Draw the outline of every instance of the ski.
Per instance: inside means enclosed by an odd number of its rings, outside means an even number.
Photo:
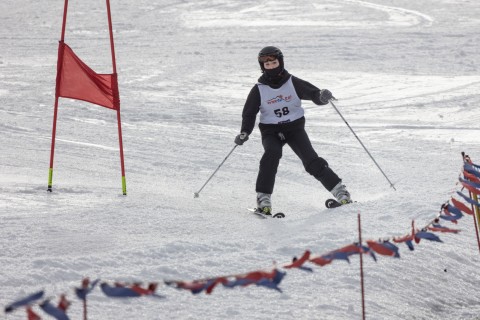
[[[285,218],[285,214],[281,212],[276,213],[272,215],[267,215],[262,212],[257,210],[257,208],[248,208],[248,211],[252,212],[254,214],[258,217],[262,219],[280,218]]]
[[[343,205],[341,203],[334,199],[327,199],[325,202],[325,206],[330,209],[339,207]],[[351,203],[346,203],[348,204],[352,203],[350,202]]]

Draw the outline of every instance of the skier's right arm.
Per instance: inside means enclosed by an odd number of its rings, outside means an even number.
[[[256,117],[260,109],[260,105],[261,103],[260,99],[260,94],[257,84],[251,90],[247,98],[243,109],[242,116],[242,121],[241,132],[245,132],[249,134],[253,131],[255,125]]]
[[[236,145],[241,145],[248,140],[248,136],[250,135],[254,128],[257,114],[258,114],[261,102],[260,94],[257,84],[251,90],[248,96],[243,109],[242,116],[242,124],[240,134],[236,136],[235,141]]]

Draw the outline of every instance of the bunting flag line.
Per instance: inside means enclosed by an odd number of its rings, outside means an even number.
[[[350,256],[367,254],[371,256],[373,260],[377,261],[376,254],[393,257],[400,258],[399,248],[396,244],[405,243],[410,250],[414,250],[414,243],[418,244],[423,240],[442,243],[443,242],[436,233],[448,234],[458,234],[461,230],[447,227],[440,224],[441,219],[455,223],[466,215],[471,215],[475,218],[474,210],[470,208],[463,202],[451,196],[450,200],[442,205],[440,211],[435,218],[424,227],[419,229],[415,228],[415,221],[412,221],[411,232],[403,236],[365,241],[366,245],[361,240],[321,255],[313,255],[310,250],[305,250],[300,258],[294,257],[290,263],[283,264],[282,269],[297,269],[310,272],[314,271],[307,263],[323,266],[330,264],[335,260],[342,260],[350,263]],[[170,281],[164,280],[165,285],[178,289],[190,291],[194,295],[204,292],[210,295],[219,284],[229,289],[254,285],[282,292],[279,286],[287,273],[275,268],[270,271],[259,270],[240,274],[223,276],[191,281]],[[66,312],[70,304],[65,295],[61,295],[59,303],[55,307],[48,298],[40,302],[44,295],[44,291],[40,291],[5,306],[5,313],[10,313],[19,308],[25,308],[29,320],[39,320],[40,318],[31,308],[36,303],[44,312],[58,320],[69,320]],[[151,282],[144,286],[140,283],[124,283],[116,282],[112,285],[104,281],[99,286],[104,294],[108,297],[117,298],[131,298],[145,296],[164,297],[156,293],[158,282]],[[93,290],[100,281],[100,279],[90,282],[89,278],[83,278],[81,288],[74,288],[76,296],[86,304],[87,295]],[[465,179],[459,179],[461,185],[475,195],[480,193],[480,184],[472,176],[464,175]],[[458,190],[456,193],[462,200],[476,207],[480,204]],[[465,171],[469,170],[477,172],[480,166],[465,162]],[[86,308],[84,318],[86,320]]]
[[[245,287],[253,284],[276,290],[280,292],[282,291],[278,286],[281,282],[286,274],[285,272],[282,272],[275,268],[271,272],[261,271],[255,271],[244,274],[224,276],[200,280],[195,280],[190,282],[182,281],[164,281],[165,284],[174,288],[187,290],[194,294],[198,294],[204,291],[208,294],[211,294],[216,286],[220,284],[227,288],[233,288],[238,286]]]

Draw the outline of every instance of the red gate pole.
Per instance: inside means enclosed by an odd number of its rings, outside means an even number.
[[[480,208],[472,203],[471,206],[473,213],[473,218],[477,240],[479,250],[480,252],[480,241],[479,230],[477,222],[480,223]],[[469,156],[464,152],[461,153],[461,155],[464,163],[472,164],[472,162]],[[469,198],[475,201],[478,202],[478,197],[470,191],[469,190]],[[464,178],[466,178],[465,175]]]
[[[65,0],[64,7],[63,21],[62,24],[61,38],[59,46],[57,64],[57,71],[56,86],[55,95],[54,112],[52,133],[51,150],[48,183],[48,187],[47,191],[52,192],[53,172],[54,155],[56,132],[56,127],[58,111],[58,106],[59,96],[58,92],[59,90],[61,70],[63,63],[63,45],[65,34],[67,14],[68,4],[68,0]]]
[[[360,264],[361,284],[361,288],[362,308],[362,319],[365,320],[365,297],[364,282],[363,261],[362,237],[361,226],[361,222],[360,213],[358,213],[358,226],[359,236],[360,256]]]
[[[126,186],[125,169],[124,160],[123,145],[121,125],[120,107],[120,103],[118,100],[117,109],[116,107],[117,113],[118,133],[119,139],[120,157],[121,163],[122,185],[122,189],[123,195],[126,195]],[[116,62],[115,56],[114,41],[113,36],[111,14],[110,5],[110,1],[106,0],[107,10],[109,29],[111,50],[113,71],[113,80],[116,84],[115,85],[117,92],[118,97],[117,77]]]
[[[83,301],[83,319],[86,320],[87,320],[87,301],[85,296],[85,299]]]
[[[471,204],[471,206],[473,213],[473,218],[475,229],[476,236],[477,238],[477,242],[479,250],[480,252],[480,242],[479,231],[477,221],[477,217],[480,215],[480,212],[478,206]],[[470,199],[474,200],[478,202],[478,197],[475,195],[470,191],[469,193]]]

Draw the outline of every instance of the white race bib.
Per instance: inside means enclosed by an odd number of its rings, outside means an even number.
[[[304,116],[304,110],[301,105],[301,101],[296,92],[292,82],[292,77],[290,77],[288,81],[279,88],[275,89],[267,85],[259,83],[257,85],[259,89],[261,101],[260,110],[260,123],[267,124],[278,124],[292,122]]]

